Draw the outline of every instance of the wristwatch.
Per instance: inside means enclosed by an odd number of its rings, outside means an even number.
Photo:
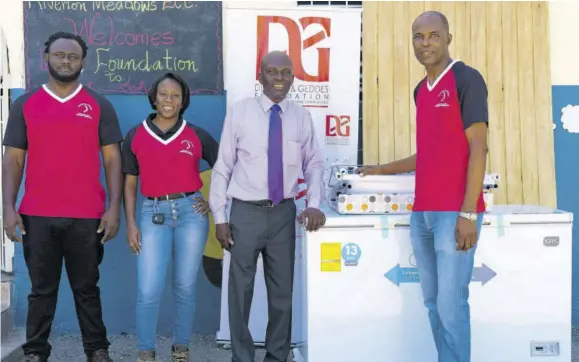
[[[459,215],[461,217],[469,220],[473,222],[475,222],[476,221],[478,216],[476,213],[472,212],[460,212]]]

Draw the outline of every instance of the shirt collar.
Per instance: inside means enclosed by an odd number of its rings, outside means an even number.
[[[268,112],[274,104],[275,103],[264,94],[261,94],[258,99],[258,101],[264,112]],[[279,103],[277,104],[280,106],[282,113],[285,112],[288,106],[289,102],[286,98]]]
[[[155,113],[150,113],[146,120],[147,125],[153,132],[159,136],[169,136],[176,133],[180,128],[181,127],[184,120],[181,118],[177,121],[175,125],[165,132],[162,131],[153,121],[157,114]]]

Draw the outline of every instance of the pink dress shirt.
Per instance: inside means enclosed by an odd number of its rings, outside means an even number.
[[[228,109],[224,122],[217,161],[213,168],[210,187],[209,201],[215,224],[227,223],[227,204],[229,197],[245,201],[258,201],[268,199],[268,191],[267,156],[270,109],[273,103],[266,95],[260,97],[244,99],[235,103]],[[284,198],[294,198],[298,192],[298,178],[303,174],[307,187],[308,207],[319,208],[324,196],[323,174],[325,166],[321,151],[317,141],[311,116],[308,110],[288,100],[280,101],[283,133]]]

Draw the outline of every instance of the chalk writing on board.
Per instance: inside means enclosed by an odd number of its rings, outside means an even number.
[[[67,31],[82,36],[89,48],[81,80],[84,84],[104,93],[144,94],[160,75],[170,71],[178,73],[188,81],[192,94],[217,94],[223,91],[221,32],[221,2],[169,1],[31,1],[24,4],[26,75],[28,89],[37,87],[47,81],[47,68],[44,43],[50,34],[59,31]]]
[[[71,10],[76,11],[93,11],[97,10],[106,11],[117,11],[128,10],[140,12],[155,11],[159,10],[157,1],[92,1],[88,2],[80,1],[29,1],[29,8],[31,8],[33,3],[37,3],[37,4],[41,10],[67,11]],[[160,10],[179,9],[188,9],[193,8],[197,5],[195,1],[163,1]]]

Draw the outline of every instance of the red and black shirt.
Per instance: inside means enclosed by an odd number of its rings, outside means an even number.
[[[414,211],[460,211],[465,197],[467,173],[470,152],[465,130],[479,121],[488,124],[488,114],[487,87],[481,74],[475,69],[455,60],[447,67],[432,85],[428,84],[427,78],[420,81],[414,91],[414,97],[416,105],[416,119],[417,155],[415,197]],[[485,212],[482,189],[477,204],[477,212]]]
[[[181,119],[165,133],[152,122],[156,114],[152,114],[144,121],[127,132],[122,151],[124,173],[136,176],[140,176],[141,192],[145,197],[159,197],[170,194],[200,191],[203,185],[200,175],[199,162],[203,158],[212,168],[217,160],[219,146],[217,142],[208,132]]]
[[[106,194],[100,180],[101,172],[101,147],[121,142],[122,135],[116,113],[110,102],[104,97],[81,85],[71,94],[65,98],[60,98],[44,86],[16,98],[11,107],[7,126],[3,141],[4,146],[27,150],[25,180],[25,191],[19,210],[20,214],[49,217],[88,218],[101,218],[105,210],[105,202]]]

